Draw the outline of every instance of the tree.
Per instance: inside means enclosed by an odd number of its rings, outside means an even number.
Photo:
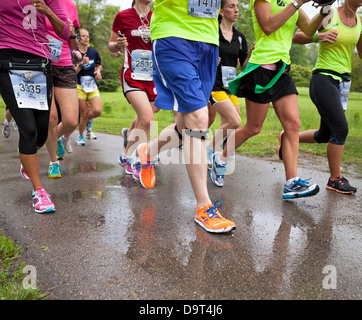
[[[353,91],[362,92],[362,76],[361,78],[362,72],[362,58],[361,60],[357,53],[354,53],[352,56],[352,74],[351,78],[352,82],[351,87],[351,91]]]
[[[311,76],[311,69],[308,67],[304,67],[300,65],[294,64],[292,64],[291,67],[290,74],[293,79],[294,82],[297,87],[309,87],[309,84]]]

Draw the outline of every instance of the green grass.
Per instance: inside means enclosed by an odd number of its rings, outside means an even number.
[[[44,298],[46,296],[38,289],[25,289],[23,285],[23,280],[26,275],[22,273],[25,263],[17,261],[24,250],[19,247],[10,239],[6,238],[4,234],[0,233],[0,300],[39,300]]]
[[[103,104],[103,114],[94,121],[93,128],[96,131],[120,135],[122,127],[128,127],[136,114],[121,92],[114,92],[108,93],[102,92],[101,96]],[[278,135],[282,127],[273,109],[270,108],[261,133],[245,142],[236,152],[240,154],[252,157],[276,157],[276,152],[278,145]],[[349,125],[349,135],[345,147],[342,161],[342,165],[346,164],[356,166],[359,173],[362,174],[361,161],[361,137],[362,131],[361,124],[362,118],[360,109],[362,98],[362,93],[351,92],[347,112],[347,117]],[[301,123],[300,131],[319,127],[320,118],[316,108],[309,97],[309,92],[308,88],[298,88],[299,93],[298,98]],[[326,156],[326,144],[300,144],[300,150],[308,153],[313,156]],[[173,112],[162,110],[155,115],[155,119],[158,123],[158,130],[161,130],[173,121]],[[246,122],[245,111],[245,100],[240,98],[242,124]],[[220,120],[218,115],[215,121],[211,128],[212,132],[219,127]],[[4,103],[0,99],[0,119],[3,119],[4,111]]]

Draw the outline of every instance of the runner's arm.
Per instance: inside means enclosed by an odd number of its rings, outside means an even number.
[[[335,30],[330,30],[326,32],[320,32],[316,34],[316,38],[317,42],[324,42],[333,43],[337,40],[338,34],[339,33]],[[313,42],[313,36],[309,36],[304,33],[303,31],[299,30],[294,34],[293,39],[293,43],[298,44],[308,44]]]
[[[356,46],[360,59],[362,59],[362,34],[360,34],[360,37],[358,42]],[[361,22],[362,24],[362,16],[360,16]]]
[[[121,51],[122,50],[128,45],[126,37],[119,37],[119,35],[113,31],[112,30],[108,46],[109,50],[117,57],[119,57],[122,55],[123,55]]]
[[[307,35],[309,36],[313,36],[321,26],[324,18],[326,18],[320,13],[316,14],[311,21],[308,16],[306,14],[301,8],[299,11],[299,17],[297,22],[297,26]]]
[[[54,30],[62,39],[67,40],[69,39],[70,32],[70,28],[67,22],[67,18],[64,11],[63,7],[56,2],[51,2],[48,7],[43,0],[31,0],[31,5],[36,4],[36,10],[41,13],[47,16]]]
[[[297,10],[293,4],[291,3],[287,6],[281,11],[273,15],[271,8],[271,3],[264,0],[256,0],[254,4],[255,15],[258,22],[263,32],[267,35],[269,35],[280,28]],[[311,0],[296,0],[299,6]]]

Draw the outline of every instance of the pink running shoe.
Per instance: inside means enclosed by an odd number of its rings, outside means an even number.
[[[135,160],[134,164],[133,162],[132,170],[133,168],[132,176],[134,180],[139,181],[140,172],[141,168],[141,163],[139,159],[137,160]]]
[[[20,173],[23,179],[27,181],[30,181],[30,178],[23,167],[21,163],[20,169]]]
[[[125,168],[125,173],[128,175],[132,175],[133,173],[132,165],[133,161],[133,159],[132,158],[127,156],[123,153],[119,158],[118,162],[120,166],[126,167]]]
[[[33,194],[33,207],[35,208],[35,212],[40,213],[48,213],[53,212],[55,211],[55,207],[51,200],[50,201],[50,196],[45,190],[40,188],[36,188]]]

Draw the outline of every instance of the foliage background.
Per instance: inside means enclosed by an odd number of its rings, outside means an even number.
[[[78,8],[78,13],[81,26],[89,31],[91,47],[95,48],[101,54],[103,70],[102,72],[103,80],[99,82],[99,87],[101,91],[113,92],[120,86],[119,74],[123,61],[123,57],[119,58],[115,58],[108,50],[108,43],[112,28],[113,21],[120,8],[115,6],[106,4],[106,0],[75,0]],[[291,74],[297,87],[308,87],[312,69],[315,63],[318,51],[318,45],[314,43],[305,46],[293,44],[290,53],[292,64]],[[239,18],[235,25],[237,29],[244,33],[249,47],[255,41],[249,0],[239,0]],[[362,61],[356,52],[352,58],[352,91],[362,92]]]

